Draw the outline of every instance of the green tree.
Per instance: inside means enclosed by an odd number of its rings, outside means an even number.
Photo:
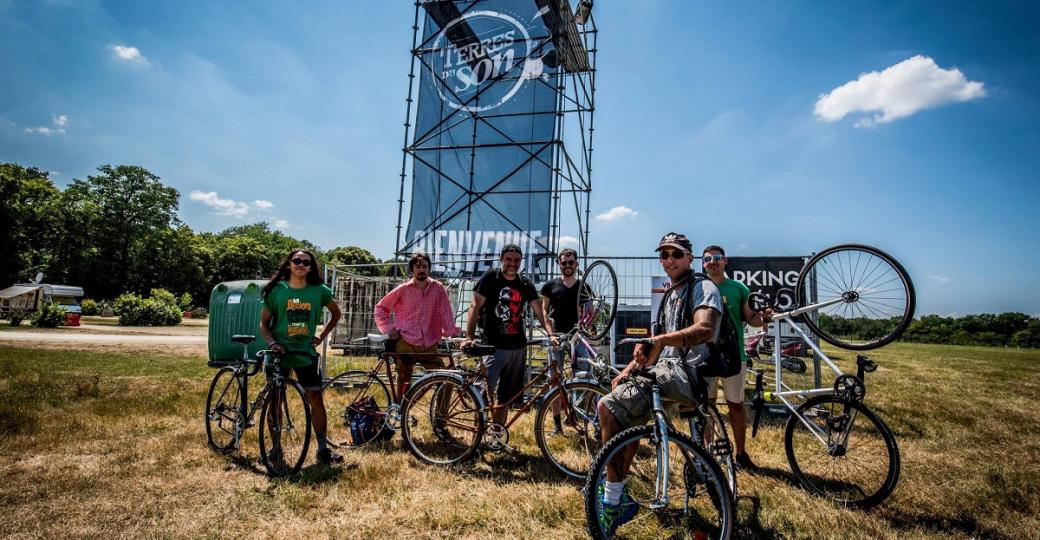
[[[180,224],[176,214],[179,203],[179,194],[176,189],[163,184],[158,176],[140,166],[124,165],[103,165],[97,168],[100,174],[72,182],[70,188],[82,193],[84,197],[98,208],[98,219],[93,229],[94,234],[93,245],[101,255],[95,258],[85,285],[94,296],[110,298],[123,291],[134,281],[133,286],[141,288],[146,280],[132,274],[135,269],[140,272],[140,267],[132,264],[131,257],[148,257],[153,253],[142,252],[136,243],[154,241],[152,237]]]
[[[372,266],[363,266],[351,268],[350,271],[363,275],[386,275],[386,269],[385,265],[380,265],[381,261],[367,250],[356,246],[341,246],[329,250],[325,255],[325,260],[326,264],[338,266],[353,265],[374,265]]]
[[[47,269],[53,259],[52,245],[56,239],[62,236],[60,204],[61,193],[48,177],[48,173],[32,167],[26,168],[14,163],[2,163],[0,167],[0,232],[0,254],[0,287],[5,287],[13,282],[30,280],[36,273]]]

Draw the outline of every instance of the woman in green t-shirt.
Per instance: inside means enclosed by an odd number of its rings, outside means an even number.
[[[262,291],[264,306],[261,316],[260,332],[270,349],[282,355],[281,366],[282,374],[288,377],[292,371],[305,391],[310,405],[317,447],[317,459],[319,463],[328,464],[342,462],[344,458],[329,449],[326,438],[327,418],[322,392],[322,379],[318,369],[319,356],[316,349],[336,325],[342,313],[333,299],[332,290],[322,282],[318,261],[310,251],[297,248],[288,255]],[[315,335],[317,324],[321,320],[323,308],[328,308],[332,317],[319,336]]]

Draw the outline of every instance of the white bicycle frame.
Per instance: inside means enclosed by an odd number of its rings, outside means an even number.
[[[797,408],[790,398],[801,398],[806,399],[813,396],[834,393],[834,387],[823,387],[801,390],[786,389],[782,382],[781,339],[781,323],[786,321],[805,343],[813,350],[816,357],[820,359],[839,377],[844,374],[810,337],[806,332],[793,322],[794,317],[813,312],[825,307],[845,302],[844,298],[837,298],[831,300],[772,315],[772,319],[775,323],[773,335],[774,345],[773,356],[774,364],[775,390],[764,392],[763,398],[767,401],[779,400],[826,446],[830,445],[826,432],[797,412]],[[851,421],[846,428],[847,431],[851,426]]]

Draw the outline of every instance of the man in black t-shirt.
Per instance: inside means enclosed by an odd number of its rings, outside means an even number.
[[[468,315],[465,348],[473,344],[477,320],[482,315],[486,341],[496,348],[495,354],[484,359],[487,368],[488,390],[489,398],[501,403],[512,399],[523,387],[526,366],[525,359],[526,336],[523,309],[528,304],[554,344],[558,344],[551,321],[546,319],[533,284],[518,273],[522,259],[522,252],[518,245],[510,244],[503,247],[500,257],[501,269],[493,269],[484,274],[474,287],[473,298]],[[492,410],[492,419],[499,424],[504,424],[507,408]]]
[[[552,321],[554,330],[561,335],[571,331],[578,322],[578,297],[582,282],[577,276],[577,251],[566,247],[559,252],[558,261],[562,275],[545,283],[540,290],[543,310]],[[562,432],[560,413],[561,405],[560,400],[555,400],[552,405],[555,433]],[[553,349],[553,357],[558,368],[562,370],[568,351],[565,347]],[[587,372],[588,366],[587,361],[578,361],[572,367],[576,378],[580,372]]]

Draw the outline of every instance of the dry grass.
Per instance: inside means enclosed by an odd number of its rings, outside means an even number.
[[[207,450],[202,415],[209,377],[204,358],[134,353],[78,352],[0,347],[0,500],[5,511],[0,537],[259,537],[576,538],[585,536],[582,504],[578,484],[561,480],[540,457],[527,428],[514,427],[514,441],[521,454],[490,454],[469,465],[447,469],[423,466],[395,441],[375,448],[348,452],[345,466],[330,469],[308,464],[298,478],[269,480],[258,466],[256,440],[248,441],[241,455],[229,458]],[[739,537],[832,538],[1037,538],[1040,509],[1040,415],[1032,400],[1040,391],[1040,352],[983,348],[895,345],[873,354],[882,367],[869,379],[867,400],[896,432],[903,460],[902,478],[894,495],[882,506],[868,513],[840,509],[793,486],[782,447],[782,424],[766,425],[749,448],[767,474],[740,477]],[[842,366],[848,366],[855,356],[843,354]]]

